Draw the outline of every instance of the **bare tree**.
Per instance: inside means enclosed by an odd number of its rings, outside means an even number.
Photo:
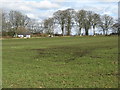
[[[85,14],[85,17],[83,21],[83,27],[85,30],[85,35],[89,35],[89,32],[88,34],[90,27],[91,29],[92,22],[91,24],[92,20],[92,13],[94,12],[88,11],[87,11],[83,14]]]
[[[17,34],[17,30],[21,23],[22,14],[20,12],[16,11],[10,11],[9,15],[10,23],[11,23],[13,30],[14,28],[15,34]]]
[[[103,34],[106,35],[108,34],[108,30],[112,27],[113,23],[113,18],[112,17],[107,15],[103,15],[101,18],[101,21],[99,25],[102,29],[103,30]]]
[[[69,9],[65,10],[66,15],[65,13],[65,16],[66,22],[65,20],[66,28],[67,35],[70,35],[71,33],[71,29],[73,25],[73,20],[74,22],[73,18],[74,20],[75,13],[74,9]]]
[[[10,11],[9,16],[9,20],[11,25],[12,25],[11,29],[12,27],[16,35],[17,33],[17,29],[20,27],[24,27],[25,28],[28,24],[30,20],[30,18],[28,18],[25,14],[24,16],[21,12],[17,11]]]
[[[72,26],[76,24],[78,26],[79,30],[78,35],[81,35],[81,32],[82,28],[85,29],[85,35],[89,35],[89,31],[91,28],[92,26],[93,30],[95,36],[95,29],[97,26],[101,27],[104,34],[104,35],[107,34],[109,29],[112,28],[113,24],[113,18],[111,16],[105,15],[101,16],[98,14],[91,11],[80,10],[76,12],[75,11],[74,9],[67,9],[65,10],[60,10],[56,11],[53,15],[53,18],[49,18],[44,20],[41,22],[40,22],[36,20],[31,20],[30,18],[18,11],[11,11],[7,14],[8,13],[3,13],[2,16],[2,24],[3,31],[7,32],[11,31],[17,34],[17,29],[19,33],[21,29],[22,30],[22,32],[29,29],[30,31],[31,29],[31,33],[38,32],[36,33],[41,33],[45,32],[49,34],[53,34],[55,32],[54,29],[54,25],[57,26],[57,25],[60,26],[62,33],[62,35],[66,35],[64,34],[70,35],[71,33]],[[25,30],[23,30],[24,28]]]
[[[59,10],[53,14],[56,22],[58,24],[61,26],[62,35],[64,36],[64,30],[66,18],[66,16],[65,18],[66,14],[65,10],[61,11],[62,10]]]
[[[27,28],[28,23],[29,25],[30,19],[27,15],[22,15],[21,18],[20,26],[25,28],[26,26]]]
[[[44,24],[45,32],[48,34],[52,35],[54,32],[54,18],[49,18],[44,20]]]
[[[100,15],[96,13],[95,12],[92,16],[92,21],[93,33],[95,36],[95,28],[99,25],[100,21]]]
[[[5,16],[6,18],[6,13],[4,12],[2,12],[2,31],[5,31],[7,29],[6,27],[7,21],[6,23],[6,19]]]
[[[7,14],[4,10],[2,13],[2,35],[5,36],[11,35],[9,36],[14,35],[14,33],[11,28],[12,26],[9,20],[9,17],[8,12]]]
[[[74,18],[75,18],[75,21],[77,25],[79,28],[78,36],[79,35],[81,35],[81,30],[83,27],[83,23],[86,17],[85,18],[86,12],[85,10],[78,10],[80,11],[76,12],[76,14]]]
[[[118,34],[119,32],[120,24],[118,22],[117,20],[117,22],[113,24],[112,29],[112,33],[114,34]]]

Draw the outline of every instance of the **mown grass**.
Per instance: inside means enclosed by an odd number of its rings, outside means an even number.
[[[118,37],[116,36],[107,36],[105,37],[64,37],[42,38],[20,39],[9,39],[3,40],[3,87],[6,88],[117,88],[118,86],[118,54],[118,40],[117,42]]]

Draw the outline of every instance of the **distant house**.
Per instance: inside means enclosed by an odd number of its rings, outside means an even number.
[[[22,38],[31,38],[31,33],[29,32],[25,32],[23,33],[18,33],[17,37]]]
[[[30,38],[31,37],[30,33],[29,35],[26,35],[26,38]]]
[[[21,35],[16,35],[20,38],[23,38],[25,36]]]

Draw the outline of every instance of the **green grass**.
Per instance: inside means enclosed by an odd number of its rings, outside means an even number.
[[[116,36],[110,36],[106,37],[100,36],[102,37],[96,36],[98,37],[62,37],[46,38],[42,38],[20,39],[7,39],[3,40],[3,87],[6,88],[117,88],[118,86],[118,59],[117,61],[118,55],[118,37]]]

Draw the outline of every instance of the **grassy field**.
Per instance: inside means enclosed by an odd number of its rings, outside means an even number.
[[[118,86],[118,60],[117,62],[118,54],[118,37],[116,36],[100,36],[102,37],[99,36],[95,37],[64,37],[42,38],[20,39],[7,39],[3,40],[3,87],[6,88],[79,88],[117,88]]]

